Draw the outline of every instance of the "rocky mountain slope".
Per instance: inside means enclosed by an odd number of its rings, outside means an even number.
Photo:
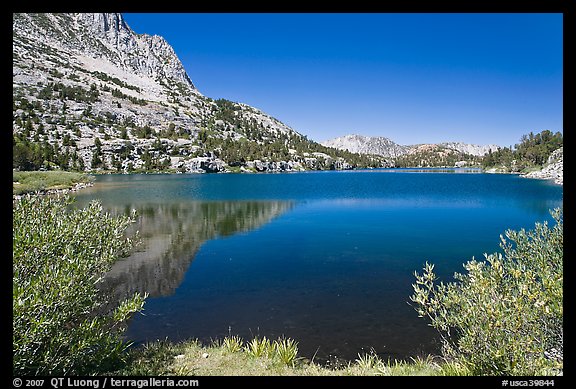
[[[308,139],[278,120],[255,108],[223,99],[214,100],[201,94],[195,87],[171,46],[162,37],[134,33],[120,14],[13,14],[13,152],[14,168],[28,170],[55,168],[70,170],[162,171],[195,172],[252,171],[285,171],[315,169],[348,169],[361,166],[390,166],[384,158],[363,156],[323,146]]]
[[[86,66],[100,66],[92,60],[104,60],[119,70],[162,83],[181,83],[185,89],[196,90],[171,46],[162,37],[135,34],[126,23],[121,14],[89,13],[77,14],[14,14],[13,30],[15,40],[14,51],[26,55],[26,50],[30,54],[40,51],[48,51],[55,50],[67,55],[69,60],[78,60]],[[26,43],[40,45],[37,47],[29,47]]]

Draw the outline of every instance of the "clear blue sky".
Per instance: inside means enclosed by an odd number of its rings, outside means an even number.
[[[319,141],[352,133],[373,136],[385,136],[400,144],[431,143],[450,141],[507,146],[518,143],[521,135],[546,129],[563,132],[563,57],[562,14],[519,13],[515,14],[345,14],[339,13],[317,14],[206,14],[146,14],[124,13],[125,20],[135,32],[161,35],[173,46],[193,82],[202,94],[215,99],[222,98],[249,104],[275,117],[311,139]]]

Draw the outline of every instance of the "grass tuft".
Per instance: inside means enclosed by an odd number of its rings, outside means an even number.
[[[244,348],[244,351],[249,355],[256,358],[266,356],[266,357],[274,355],[274,348],[271,343],[269,339],[265,337],[261,338],[256,337],[249,341]]]
[[[235,335],[236,336],[230,336],[225,338],[222,342],[222,347],[228,351],[232,353],[234,353],[242,351],[243,347],[243,341],[239,336]]]
[[[356,363],[360,369],[369,370],[371,370],[377,367],[381,364],[380,360],[374,352],[370,352],[372,353],[358,354],[358,358],[356,359]]]
[[[297,356],[298,350],[297,342],[290,338],[286,338],[282,337],[275,341],[273,345],[275,352],[276,357],[284,364],[288,366],[294,366],[295,361]]]

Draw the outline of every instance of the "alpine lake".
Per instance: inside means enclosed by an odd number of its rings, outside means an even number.
[[[126,337],[137,345],[156,340],[178,341],[193,338],[207,343],[233,334],[248,340],[256,336],[274,339],[284,335],[298,341],[299,356],[318,360],[353,360],[361,353],[374,352],[383,359],[401,359],[439,353],[440,347],[438,333],[409,305],[415,271],[421,272],[426,261],[433,263],[440,281],[452,282],[454,272],[464,272],[463,264],[473,258],[482,260],[485,253],[500,252],[500,236],[508,229],[533,229],[536,222],[554,222],[548,210],[563,206],[563,187],[549,181],[530,179],[508,174],[486,174],[476,169],[387,169],[261,174],[167,174],[99,175],[93,187],[77,192],[74,207],[80,207],[97,198],[111,214],[129,214],[136,209],[137,217],[127,234],[138,231],[141,242],[130,256],[117,261],[104,280],[105,289],[118,301],[137,292],[150,293],[142,312],[128,322]]]

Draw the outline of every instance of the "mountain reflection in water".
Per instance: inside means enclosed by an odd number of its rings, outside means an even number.
[[[138,231],[141,242],[130,256],[115,263],[104,279],[101,288],[111,293],[110,300],[117,302],[137,292],[147,292],[151,297],[170,296],[180,284],[196,253],[205,241],[223,236],[227,236],[256,229],[292,208],[293,203],[288,201],[191,201],[174,203],[152,203],[133,205],[125,205],[120,209],[111,209],[111,213],[122,213],[129,214],[133,208],[137,213],[137,219],[127,232],[129,236]]]

